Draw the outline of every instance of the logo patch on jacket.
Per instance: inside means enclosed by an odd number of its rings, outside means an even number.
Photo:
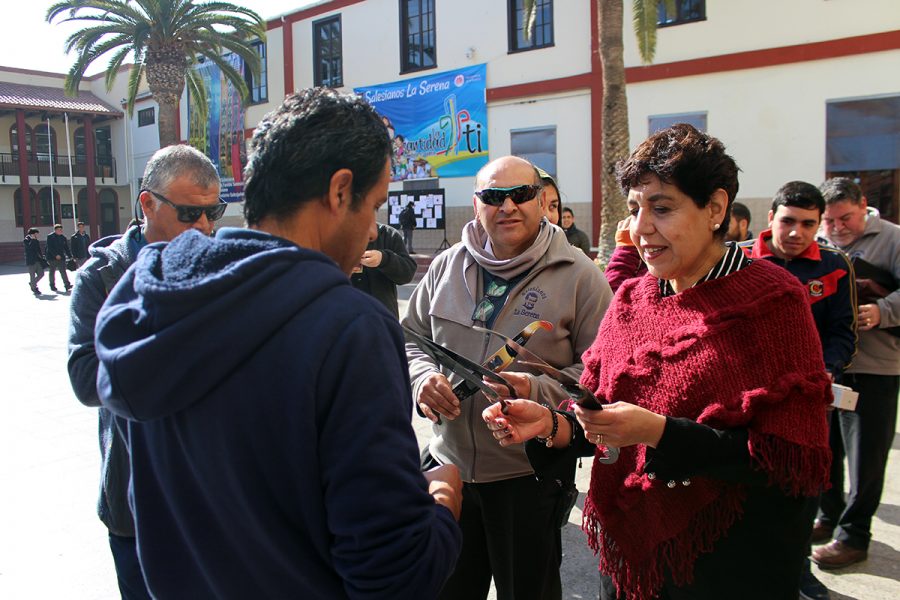
[[[535,310],[538,303],[547,299],[547,295],[544,291],[537,287],[531,287],[524,291],[522,296],[523,300],[522,304],[515,309],[513,314],[517,316],[523,316],[534,319],[540,319],[540,312]]]
[[[824,283],[820,280],[815,279],[807,282],[810,296],[815,297],[821,297],[824,293]]]
[[[818,279],[812,279],[807,281],[807,285],[809,293],[809,299],[811,305],[836,293],[839,280],[848,274],[846,270],[838,269]]]

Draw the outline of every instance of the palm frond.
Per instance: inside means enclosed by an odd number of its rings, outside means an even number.
[[[648,65],[652,61],[655,54],[657,34],[658,6],[658,0],[633,0],[632,4],[633,10],[633,24],[634,32],[638,42],[639,53],[643,62]],[[674,4],[674,0],[666,1]]]

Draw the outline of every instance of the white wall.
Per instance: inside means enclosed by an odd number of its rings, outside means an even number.
[[[816,42],[900,29],[900,3],[896,0],[706,0],[706,21],[659,28],[655,64],[746,51]],[[625,66],[641,65],[631,23],[632,14],[630,2],[625,2]]]

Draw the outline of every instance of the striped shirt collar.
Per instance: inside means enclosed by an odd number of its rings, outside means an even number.
[[[752,260],[748,258],[744,252],[733,242],[726,243],[726,251],[722,258],[715,264],[705,276],[691,287],[695,287],[705,282],[723,277],[746,267],[752,263]],[[659,279],[658,281],[661,297],[667,297],[677,294],[669,281],[664,279]]]

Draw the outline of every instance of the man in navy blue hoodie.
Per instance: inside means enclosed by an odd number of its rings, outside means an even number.
[[[159,598],[434,598],[453,567],[462,541],[456,524],[461,500],[459,475],[453,467],[420,474],[417,443],[410,422],[412,405],[401,330],[395,318],[376,301],[351,287],[348,277],[376,232],[375,210],[387,200],[391,145],[381,118],[361,99],[322,88],[291,95],[255,129],[246,175],[244,215],[251,229],[221,229],[213,239],[189,231],[170,243],[149,245],[111,293],[97,319],[98,391],[103,404],[125,420],[132,467],[132,497],[141,563],[152,595]]]

